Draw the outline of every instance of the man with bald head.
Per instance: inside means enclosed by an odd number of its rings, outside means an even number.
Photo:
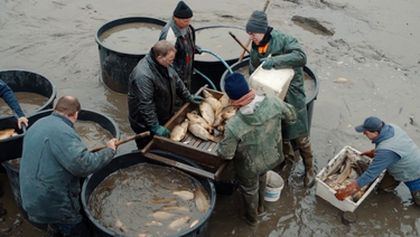
[[[64,96],[59,98],[52,114],[37,121],[30,127],[24,137],[22,158],[20,165],[20,188],[23,208],[27,213],[30,220],[36,223],[49,225],[49,229],[64,236],[87,236],[88,231],[81,214],[79,201],[81,177],[85,177],[108,164],[114,156],[116,150],[115,137],[106,143],[108,147],[97,152],[90,152],[74,129],[74,124],[77,120],[81,107],[78,99],[72,96]]]

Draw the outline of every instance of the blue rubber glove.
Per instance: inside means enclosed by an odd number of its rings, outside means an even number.
[[[203,52],[201,48],[202,47],[200,47],[196,45],[195,48],[195,53],[198,54],[202,54]]]
[[[165,127],[162,126],[158,124],[154,124],[151,128],[150,131],[155,135],[166,137],[169,137],[170,133],[170,130]]]
[[[262,68],[268,70],[273,68],[274,66],[274,61],[270,58],[268,58],[264,60],[263,63]]]
[[[203,97],[196,95],[191,95],[188,97],[188,101],[194,104],[195,104],[199,105],[204,99]]]

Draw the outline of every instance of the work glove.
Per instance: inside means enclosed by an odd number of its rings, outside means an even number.
[[[274,66],[274,61],[270,58],[266,58],[259,60],[262,61],[263,65],[262,63],[262,68],[268,70],[273,68]]]
[[[337,190],[336,194],[335,192],[335,196],[338,200],[342,201],[347,197],[355,193],[360,190],[360,188],[357,183],[356,181],[353,181],[344,188]]]
[[[170,130],[165,127],[162,126],[158,124],[154,124],[150,129],[150,130],[153,134],[158,136],[169,137],[170,133]]]
[[[374,158],[375,154],[375,150],[373,149],[369,150],[361,153],[360,155],[363,156],[367,156],[371,158]]]
[[[196,95],[191,95],[188,97],[188,101],[191,103],[198,105],[204,100],[204,98],[200,96]]]
[[[202,48],[196,45],[195,48],[195,53],[198,54],[202,54],[203,53]]]

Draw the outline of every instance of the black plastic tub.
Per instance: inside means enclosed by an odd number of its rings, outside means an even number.
[[[0,140],[0,162],[20,157],[21,156],[22,146],[23,137],[26,131],[26,128],[24,127],[21,129],[18,128],[17,120],[17,116],[8,116],[0,119],[0,130],[11,128],[15,129],[15,131],[18,135],[8,138]]]
[[[152,27],[156,27],[160,29],[167,23],[161,20],[147,17],[128,17],[124,18],[116,19],[106,23],[100,27],[96,34],[96,42],[98,45],[99,55],[103,82],[112,90],[121,93],[128,93],[128,81],[130,73],[137,64],[139,60],[145,56],[154,43],[158,41],[160,32],[155,31],[146,33],[147,37],[152,37],[153,41],[145,43],[143,43],[142,48],[146,48],[144,52],[136,52],[128,50],[123,50],[116,47],[112,48],[104,43],[104,34],[113,30],[116,32],[122,27],[134,24],[139,24],[143,23],[148,26]],[[138,38],[139,44],[142,44],[142,38]]]
[[[306,98],[306,104],[308,115],[308,121],[309,129],[311,128],[313,111],[315,101],[317,97],[319,90],[319,84],[318,80],[315,75],[309,67],[305,66],[304,69],[304,83]],[[242,61],[234,64],[231,67],[234,72],[239,72],[243,74],[247,79],[249,76],[249,72],[248,68],[249,62],[249,58],[247,58]],[[222,87],[224,78],[228,75],[228,70],[226,70],[220,78],[218,83],[220,88]]]
[[[196,29],[196,44],[201,47],[215,53],[219,56],[229,65],[236,63],[239,59],[239,57],[243,50],[240,46],[229,34],[231,31],[244,45],[248,38],[248,37],[245,31],[242,27],[232,26],[207,26]],[[204,52],[203,55],[195,55],[194,67],[206,76],[219,88],[219,79],[227,68],[218,58]],[[200,75],[194,73],[194,77],[192,81],[192,91],[195,91],[207,83]]]
[[[55,87],[52,82],[45,77],[37,73],[25,70],[14,69],[12,70],[4,70],[0,71],[0,79],[7,83],[10,88],[15,92],[29,92],[41,95],[49,99],[42,105],[37,108],[33,111],[26,113],[26,117],[27,116],[46,109],[52,108],[57,93]]]
[[[106,237],[113,236],[120,236],[115,233],[98,222],[92,215],[88,207],[88,201],[91,194],[100,182],[115,171],[140,163],[144,163],[144,162],[161,165],[165,165],[153,160],[148,159],[138,152],[134,152],[119,156],[113,159],[110,164],[86,178],[83,185],[81,198],[84,211],[93,226],[94,232],[94,236],[102,236]],[[208,192],[210,199],[210,207],[206,214],[201,219],[199,223],[193,228],[183,231],[176,236],[202,236],[204,235],[208,220],[214,208],[216,200],[216,192],[213,184],[209,179],[200,177],[195,177],[203,186]],[[196,166],[194,163],[174,154],[160,151],[154,151],[154,153],[170,158],[174,160]]]

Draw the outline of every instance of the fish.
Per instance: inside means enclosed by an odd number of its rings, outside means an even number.
[[[217,99],[213,97],[208,97],[210,98],[205,98],[204,102],[205,102],[211,105],[212,108],[215,115],[219,114],[222,110],[223,108],[221,104]]]
[[[128,231],[127,228],[124,223],[123,223],[118,219],[117,219],[114,225],[114,226],[120,230],[122,232],[126,232]]]
[[[165,204],[172,203],[176,202],[176,199],[174,198],[156,198],[156,197],[152,199],[149,201],[153,204]]]
[[[342,170],[340,171],[340,175],[337,177],[336,182],[336,183],[340,184],[344,182],[343,181],[347,179],[351,173],[352,168],[351,167],[352,164],[351,159],[347,158],[346,157],[344,166],[342,166]]]
[[[215,115],[212,106],[208,103],[204,101],[199,106],[200,113],[201,115],[208,124],[211,125],[214,123]]]
[[[192,192],[188,191],[174,191],[173,194],[179,197],[183,200],[185,201],[190,200],[194,198],[194,194]]]
[[[202,189],[200,187],[195,190],[195,203],[197,208],[201,213],[205,213],[209,208],[210,207],[208,198],[207,197],[204,193]]]
[[[202,91],[204,98],[214,98],[214,97],[209,91],[205,90]]]
[[[195,111],[190,112],[186,114],[187,117],[191,123],[195,123],[199,124],[206,129],[206,130],[211,131],[212,127],[208,124],[206,120],[199,115],[198,116],[198,112],[194,110]]]
[[[222,113],[222,117],[226,120],[230,119],[232,117],[236,114],[237,109],[233,106],[228,106],[223,109],[221,113]]]
[[[223,94],[219,99],[219,101],[224,109],[226,107],[229,105],[229,101],[230,101],[228,96],[224,93]]]
[[[156,220],[167,220],[173,217],[175,216],[173,215],[175,214],[164,211],[158,210],[160,211],[157,211],[151,214]]]
[[[190,229],[191,228],[198,224],[199,222],[199,220],[197,219],[193,221],[192,221],[190,225]]]
[[[203,127],[199,124],[195,123],[190,123],[188,130],[190,132],[195,136],[205,141],[210,141],[219,142],[220,140],[220,139],[212,135]]]
[[[161,226],[164,225],[160,222],[153,220],[144,224],[147,226]]]
[[[191,212],[189,211],[191,210],[187,207],[183,206],[164,206],[159,210],[167,212],[187,213]]]
[[[8,129],[0,130],[0,140],[6,139],[11,137],[15,135],[15,129],[11,128],[6,128]]]
[[[187,119],[185,119],[182,123],[177,125],[173,128],[171,132],[170,137],[171,140],[179,142],[180,141],[185,137],[188,129],[189,120]]]
[[[183,216],[179,218],[178,218],[170,223],[169,226],[169,228],[174,230],[178,230],[182,227],[187,224],[187,222],[192,218],[188,216]]]
[[[220,125],[224,122],[224,117],[223,119],[222,113],[218,112],[220,113],[216,114],[215,119],[213,125],[213,127],[216,127]]]

